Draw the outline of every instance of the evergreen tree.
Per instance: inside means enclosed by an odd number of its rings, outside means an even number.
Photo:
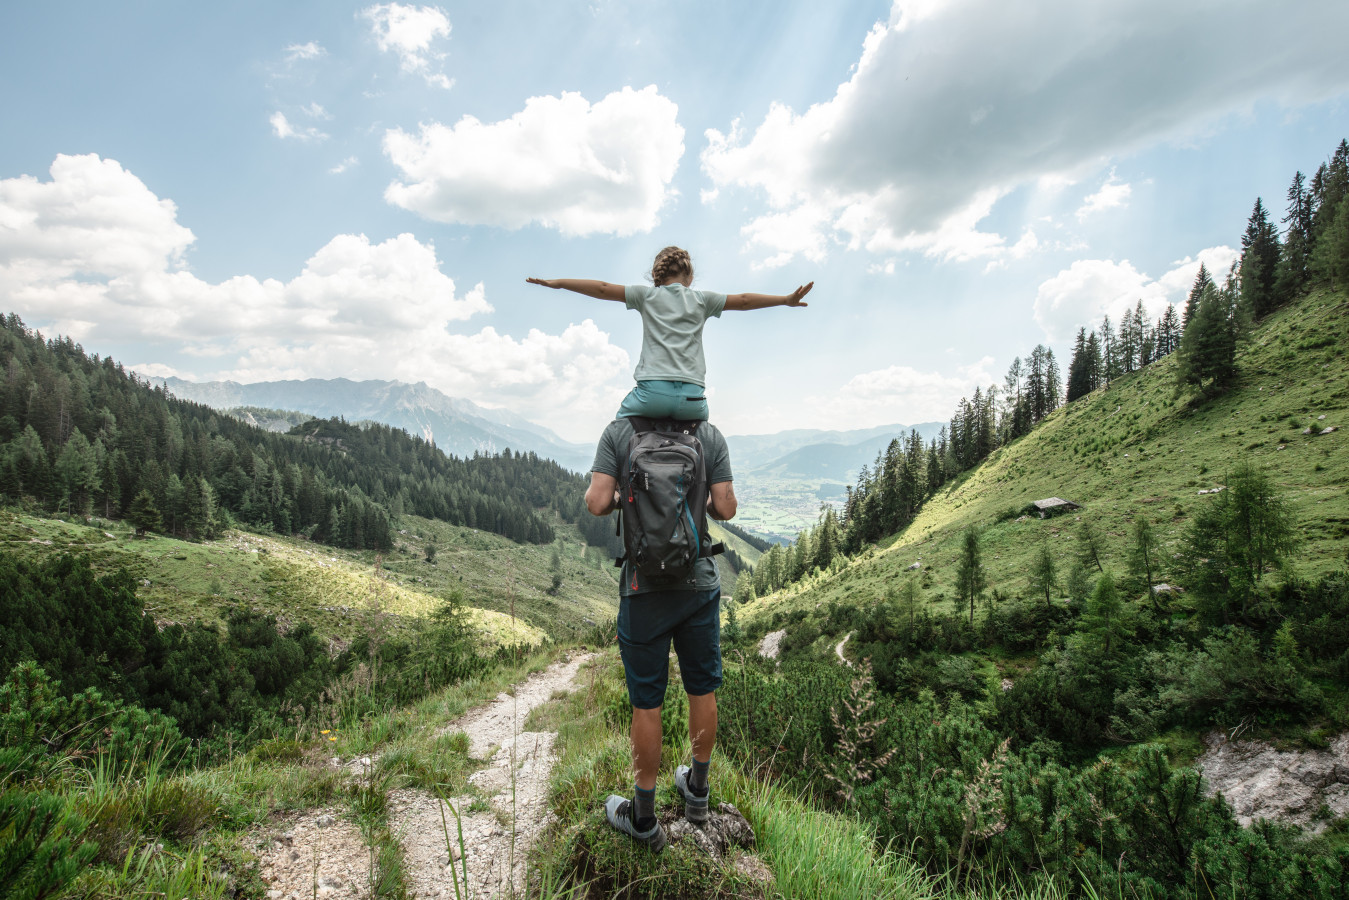
[[[1104,572],[1103,564],[1101,559],[1103,550],[1100,539],[1090,519],[1083,519],[1078,529],[1078,560],[1081,567],[1095,566],[1098,572]]]
[[[1107,387],[1122,374],[1119,346],[1113,326],[1108,316],[1104,316],[1101,328],[1102,364],[1102,374],[1104,383]]]
[[[1046,348],[1046,376],[1045,415],[1055,410],[1061,405],[1063,388],[1061,373],[1052,349]]]
[[[142,490],[134,499],[128,513],[128,518],[133,525],[138,535],[143,535],[149,532],[158,532],[162,530],[162,520],[160,511],[155,504],[153,496],[146,490]]]
[[[1311,263],[1311,274],[1319,281],[1329,284],[1332,288],[1340,289],[1349,284],[1349,200],[1341,200],[1334,218],[1330,220],[1319,236]]]
[[[1329,232],[1333,229],[1349,192],[1349,142],[1341,141],[1329,164],[1322,164],[1313,179],[1311,190],[1312,221],[1309,253],[1311,260],[1312,277],[1318,281],[1329,281],[1333,277],[1327,267],[1333,265],[1336,255],[1330,250],[1322,249],[1322,245]]]
[[[964,530],[956,578],[958,596],[963,604],[968,606],[971,628],[973,625],[975,607],[986,586],[986,573],[982,565],[978,531],[973,525]]]
[[[1086,604],[1082,619],[1083,632],[1098,656],[1107,659],[1118,653],[1128,633],[1127,613],[1113,576],[1108,572],[1102,572],[1098,577],[1091,595]]]
[[[1067,402],[1070,403],[1090,393],[1092,389],[1090,354],[1088,339],[1085,327],[1080,327],[1074,345],[1073,353],[1070,361],[1066,395]]]
[[[1200,298],[1209,287],[1216,287],[1204,263],[1202,263],[1188,295],[1182,319],[1182,331],[1187,330],[1197,311]]]
[[[1286,303],[1299,296],[1305,290],[1309,276],[1309,262],[1312,221],[1311,197],[1306,189],[1304,174],[1298,170],[1287,194],[1288,205],[1283,220],[1285,230],[1276,278],[1276,295],[1278,304]]]
[[[93,447],[76,427],[56,460],[55,471],[60,490],[61,502],[68,512],[75,514],[88,514],[93,497],[100,487],[98,459]]]
[[[1134,580],[1148,595],[1156,611],[1160,612],[1154,587],[1155,583],[1154,566],[1156,552],[1155,541],[1150,523],[1146,517],[1140,515],[1134,522],[1129,553],[1130,574]]]
[[[1275,284],[1280,253],[1280,247],[1276,231],[1261,201],[1258,197],[1242,240],[1242,253],[1239,266],[1241,301],[1254,319],[1262,318],[1277,307]]]
[[[1218,394],[1228,386],[1236,374],[1235,360],[1237,341],[1237,324],[1234,293],[1230,278],[1227,286],[1222,291],[1210,284],[1201,298],[1194,318],[1182,337],[1180,352],[1180,363],[1177,368],[1178,390],[1191,386],[1206,395]]]
[[[1057,565],[1047,539],[1041,541],[1041,547],[1033,559],[1030,575],[1031,589],[1038,594],[1043,594],[1047,607],[1052,606],[1052,594],[1058,588]]]
[[[1223,624],[1232,624],[1235,617],[1248,618],[1253,598],[1267,569],[1279,568],[1298,542],[1293,513],[1267,474],[1242,461],[1235,467],[1226,480],[1225,489],[1212,497],[1196,514],[1185,539],[1188,551],[1184,557],[1188,562],[1187,586],[1198,595],[1212,618],[1220,618]]]
[[[1179,318],[1174,304],[1169,303],[1157,326],[1156,354],[1158,359],[1171,354],[1178,348],[1182,330]]]

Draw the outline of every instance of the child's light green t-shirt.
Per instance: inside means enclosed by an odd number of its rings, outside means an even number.
[[[705,386],[706,367],[702,341],[702,329],[707,318],[721,315],[726,303],[726,294],[691,289],[677,283],[657,287],[644,285],[630,285],[625,287],[626,306],[641,313],[643,325],[643,345],[634,376],[636,381],[653,380],[680,381]]]

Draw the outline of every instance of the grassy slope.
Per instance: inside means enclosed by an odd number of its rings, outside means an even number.
[[[1349,300],[1344,293],[1316,292],[1263,321],[1239,353],[1240,384],[1226,396],[1196,406],[1174,396],[1175,357],[1162,360],[1054,413],[1030,434],[998,452],[931,498],[912,525],[832,575],[817,578],[756,601],[744,611],[748,620],[829,602],[866,603],[906,577],[922,577],[928,602],[951,608],[960,535],[968,525],[984,527],[982,547],[990,587],[1005,596],[1026,596],[1031,557],[1043,541],[1050,541],[1064,573],[1074,552],[1080,520],[1091,519],[1106,542],[1106,564],[1117,572],[1124,570],[1128,530],[1135,516],[1148,516],[1163,549],[1161,581],[1174,578],[1179,539],[1196,507],[1208,499],[1197,492],[1221,483],[1224,471],[1242,457],[1269,471],[1294,510],[1304,542],[1293,564],[1299,574],[1315,575],[1344,565],[1349,544],[1349,430]],[[1054,495],[1083,504],[1080,513],[1044,520],[994,522],[1003,512]],[[1303,435],[1303,428],[1341,428],[1329,435]],[[907,570],[915,561],[922,564],[921,576]]]
[[[213,542],[191,543],[160,537],[135,539],[125,524],[94,520],[94,527],[0,511],[0,544],[14,551],[45,554],[67,551],[89,554],[100,569],[126,565],[142,583],[139,594],[157,619],[172,621],[219,621],[229,603],[240,602],[291,621],[309,621],[324,635],[341,641],[355,633],[360,616],[373,606],[396,616],[420,617],[436,607],[449,589],[460,589],[485,643],[537,642],[544,637],[567,639],[589,627],[585,622],[613,618],[617,594],[608,563],[593,552],[583,557],[583,542],[571,527],[559,525],[564,581],[557,595],[550,597],[552,546],[518,545],[500,536],[406,516],[396,549],[380,561],[384,577],[375,579],[375,554],[343,550],[299,540],[232,531]],[[439,548],[435,565],[425,562],[422,550],[432,537]]]

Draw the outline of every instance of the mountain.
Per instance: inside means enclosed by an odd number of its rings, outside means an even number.
[[[931,422],[911,426],[895,424],[862,429],[839,431],[812,429],[793,429],[772,434],[750,435],[727,435],[727,441],[737,468],[753,470],[782,463],[782,458],[802,448],[818,446],[825,447],[858,448],[852,451],[844,451],[844,458],[850,459],[862,452],[862,444],[872,448],[864,462],[870,462],[875,456],[876,448],[883,449],[891,439],[917,429],[925,441],[935,437],[945,422]]]
[[[872,464],[878,455],[885,452],[892,440],[907,433],[911,429],[894,425],[895,431],[889,428],[883,433],[856,443],[845,444],[830,442],[812,443],[789,452],[752,470],[753,475],[793,476],[847,482],[854,481],[862,466]],[[926,440],[936,436],[943,423],[925,423],[912,427]]]
[[[152,384],[162,385],[174,395],[222,410],[245,407],[296,411],[323,418],[341,416],[350,421],[372,420],[396,427],[435,443],[444,453],[469,458],[476,452],[497,453],[507,448],[517,451],[532,451],[575,471],[587,471],[593,459],[591,446],[572,443],[508,410],[485,408],[468,400],[450,397],[422,382],[411,384],[395,381],[353,381],[345,378],[295,380],[242,384],[235,382],[194,382],[173,377],[149,379]]]

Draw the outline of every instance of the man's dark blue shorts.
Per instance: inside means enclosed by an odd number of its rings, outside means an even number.
[[[631,705],[640,709],[651,709],[663,705],[668,678],[668,656],[672,639],[678,659],[685,691],[693,697],[711,693],[721,687],[722,666],[719,642],[720,618],[720,589],[705,591],[654,591],[621,598],[617,624],[617,631]]]

